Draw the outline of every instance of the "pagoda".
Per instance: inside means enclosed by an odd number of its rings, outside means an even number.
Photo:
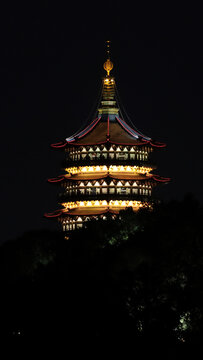
[[[146,136],[139,131],[122,116],[121,107],[118,99],[115,78],[110,74],[113,68],[113,64],[109,55],[109,42],[107,42],[107,59],[104,64],[104,68],[106,75],[102,80],[102,90],[101,99],[98,105],[96,116],[85,127],[63,141],[50,145],[55,149],[61,149],[65,151],[65,158],[63,170],[63,174],[55,178],[49,179],[49,183],[60,184],[62,190],[59,196],[60,208],[54,212],[44,214],[48,218],[57,218],[62,227],[63,231],[68,232],[82,227],[85,222],[91,219],[96,219],[100,218],[105,219],[109,216],[116,217],[120,211],[130,206],[135,212],[142,207],[153,207],[152,189],[159,183],[167,183],[171,179],[161,177],[152,173],[155,168],[151,162],[151,154],[154,149],[166,147],[164,143],[157,142]]]

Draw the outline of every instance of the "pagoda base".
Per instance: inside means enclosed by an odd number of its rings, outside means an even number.
[[[62,230],[67,233],[77,229],[81,229],[88,221],[93,220],[99,220],[99,219],[103,220],[107,220],[107,218],[116,219],[116,218],[118,214],[107,212],[104,213],[95,215],[90,215],[70,216],[66,216],[66,218],[59,218],[59,222],[62,227]]]
[[[119,214],[121,210],[125,210],[129,207],[131,207],[134,212],[136,212],[142,207],[148,208],[152,208],[152,204],[148,202],[143,203],[139,202],[141,203],[139,205],[135,207],[131,206],[126,207],[126,206],[122,207],[122,206],[105,207],[89,208],[91,207],[83,208],[78,208],[70,209],[66,212],[65,210],[58,218],[59,221],[62,227],[63,231],[68,232],[73,230],[82,228],[84,224],[88,221],[92,220],[96,220],[100,219],[105,220],[109,218],[115,219]]]

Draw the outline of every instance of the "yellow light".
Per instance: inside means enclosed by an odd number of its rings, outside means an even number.
[[[140,208],[138,207],[143,207],[144,204],[140,201],[128,200],[112,200],[108,201],[104,200],[97,201],[99,200],[93,200],[89,201],[84,201],[68,202],[62,203],[62,204],[66,210],[71,209],[78,208],[91,207],[111,207],[109,208],[114,207],[121,208],[132,207],[135,209]],[[146,203],[147,206],[152,207],[150,204]]]
[[[118,173],[122,172],[123,173],[128,172],[126,173],[141,174],[147,174],[153,169],[149,167],[130,166],[126,166],[120,165],[119,166],[113,165],[108,166],[104,165],[98,165],[96,166],[84,166],[66,168],[65,170],[69,173],[74,174],[98,172],[106,172],[113,173],[117,172]]]
[[[77,204],[73,202],[66,202],[61,204],[67,209],[71,209],[72,208],[77,207]]]
[[[134,201],[128,200],[124,201],[120,200],[111,200],[109,204],[111,208],[112,207],[123,207],[121,208],[130,207],[137,208],[142,206],[144,205],[140,202],[142,201]]]
[[[109,171],[112,172],[133,172],[134,174],[139,173],[137,174],[141,173],[142,174],[147,173],[147,174],[153,169],[149,167],[130,166],[120,166],[112,165],[109,167]]]

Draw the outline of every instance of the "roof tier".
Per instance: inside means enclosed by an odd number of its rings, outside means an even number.
[[[106,173],[100,174],[79,174],[69,175],[67,174],[59,176],[55,178],[48,179],[48,182],[53,183],[60,183],[66,181],[77,181],[96,180],[100,180],[108,178],[122,180],[154,180],[155,182],[159,182],[166,183],[170,181],[172,179],[163,177],[153,174],[146,174],[148,175],[143,174],[133,175],[135,174],[129,175],[130,174],[117,173],[111,174],[107,172]]]
[[[70,216],[88,216],[101,215],[107,213],[119,214],[120,211],[125,209],[128,207],[133,207],[134,210],[137,210],[142,207],[149,206],[149,203],[145,202],[137,201],[133,201],[134,205],[112,205],[109,204],[107,205],[95,207],[88,207],[88,206],[83,208],[81,207],[77,207],[70,209],[63,209],[57,210],[51,213],[46,213],[44,216],[48,218],[54,218]]]
[[[135,128],[133,124],[130,127],[129,122],[123,119],[121,102],[118,99],[117,89],[114,77],[110,76],[110,74],[106,69],[107,74],[103,79],[103,85],[99,105],[98,103],[95,118],[91,120],[89,124],[83,127],[82,130],[78,130],[75,134],[65,139],[66,141],[52,144],[52,148],[63,148],[70,145],[72,146],[104,144],[108,142],[113,144],[126,145],[133,145],[138,146],[149,145],[153,147],[164,147],[165,143],[156,142]]]
[[[74,146],[79,146],[103,144],[109,143],[113,144],[122,145],[145,146],[146,145],[154,147],[163,147],[167,146],[163,143],[153,141],[152,139],[143,135],[129,126],[126,122],[116,115],[111,122],[109,115],[105,122],[105,117],[96,118],[93,122],[80,132],[76,133],[74,136],[67,138],[65,142],[56,143],[51,145],[54,148],[63,148],[69,145]]]

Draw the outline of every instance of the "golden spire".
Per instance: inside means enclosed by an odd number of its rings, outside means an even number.
[[[103,66],[107,73],[107,76],[111,75],[110,74],[110,72],[113,68],[113,64],[110,59],[110,41],[106,41],[107,51],[107,59]]]

